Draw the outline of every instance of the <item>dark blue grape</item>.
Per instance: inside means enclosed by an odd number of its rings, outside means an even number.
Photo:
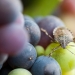
[[[30,43],[35,46],[35,44],[36,46],[39,41],[41,36],[41,34],[40,30],[38,26],[34,21],[30,20],[25,20],[25,27],[27,30],[29,34],[30,39]]]
[[[31,71],[32,75],[61,75],[61,69],[59,65],[56,60],[51,57],[41,56],[40,57],[39,56],[33,65],[31,69]]]
[[[23,51],[22,49],[22,52],[15,56],[9,58],[8,61],[11,67],[16,68],[14,67],[19,68],[23,68],[28,69],[32,66],[36,59],[37,55],[35,48],[30,44],[28,43],[26,47],[25,47]]]

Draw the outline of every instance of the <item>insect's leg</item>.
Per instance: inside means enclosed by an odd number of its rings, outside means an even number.
[[[51,42],[55,42],[55,41],[48,33],[45,29],[41,28],[39,29],[46,34],[51,40]]]
[[[53,52],[60,48],[61,46],[60,45],[56,47],[52,49],[52,50],[49,55],[49,57],[52,56]]]

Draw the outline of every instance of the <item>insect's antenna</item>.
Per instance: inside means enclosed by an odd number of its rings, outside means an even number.
[[[41,28],[39,29],[46,34],[51,40],[53,43],[55,41],[48,33],[45,29]]]
[[[74,53],[67,49],[68,51],[75,55]],[[74,47],[75,47],[74,45],[68,45]]]
[[[74,47],[75,47],[74,45],[68,45]]]
[[[52,56],[53,52],[60,48],[61,46],[60,45],[52,49],[51,54],[50,52],[49,57]]]
[[[74,55],[75,55],[73,52],[67,49],[68,51]]]

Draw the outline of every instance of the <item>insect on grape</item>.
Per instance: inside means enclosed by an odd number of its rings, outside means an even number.
[[[46,34],[51,40],[52,44],[54,42],[61,44],[55,48],[53,48],[51,53],[48,55],[51,56],[52,54],[52,53],[61,47],[64,49],[68,50],[70,52],[75,55],[75,54],[66,48],[66,47],[70,42],[74,42],[75,38],[73,36],[72,32],[65,27],[59,27],[55,28],[53,32],[54,38],[51,37],[45,29],[41,28],[40,30]],[[72,46],[75,47],[75,46],[71,45],[68,46]]]

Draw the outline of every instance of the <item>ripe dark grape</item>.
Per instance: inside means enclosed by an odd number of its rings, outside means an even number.
[[[14,21],[17,17],[20,12],[22,12],[22,5],[20,0],[0,0],[0,26],[3,25],[5,25]]]
[[[16,54],[17,52],[21,51],[24,46],[27,42],[28,40],[28,36],[26,31],[24,30],[26,29],[22,29],[24,28],[20,26],[15,24],[13,24],[9,25],[0,27],[0,53],[6,53],[10,55]]]
[[[48,16],[44,18],[38,23],[38,24],[41,30],[42,29],[43,29],[47,31],[48,33],[52,38],[51,38],[47,37],[49,36],[47,35],[42,31],[41,32],[41,38],[38,44],[44,47],[45,49],[51,42],[52,39],[53,37],[54,39],[53,35],[53,31],[56,27],[61,26],[65,26],[63,22],[58,18],[54,16]]]
[[[61,69],[57,61],[51,57],[41,56],[40,57],[39,56],[33,65],[31,69],[31,71],[32,75],[61,75]]]
[[[34,21],[30,20],[25,20],[25,27],[27,30],[29,34],[30,39],[30,43],[35,46],[35,44],[36,46],[39,41],[41,36],[41,34],[40,30],[38,26]]]
[[[14,56],[9,58],[8,61],[11,67],[16,68],[23,68],[28,69],[32,66],[36,59],[37,55],[37,53],[34,47],[29,43],[28,43],[24,49],[22,50],[23,51],[18,54]]]

